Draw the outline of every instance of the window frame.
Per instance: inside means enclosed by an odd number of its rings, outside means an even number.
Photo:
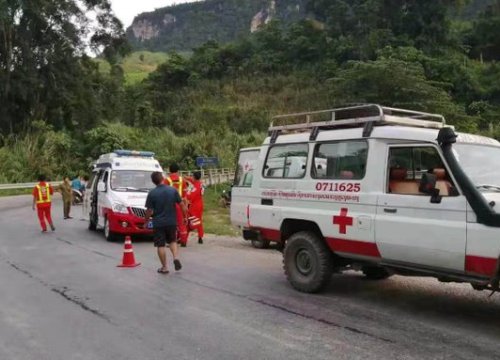
[[[257,156],[255,160],[255,164],[258,164],[259,155],[260,155],[261,150],[260,148],[258,149],[253,149],[249,150],[239,151],[237,160],[236,161],[236,168],[235,175],[233,181],[233,187],[240,188],[251,188],[255,180],[255,175],[253,175],[252,183],[248,185],[241,184],[241,186],[237,180],[240,180],[238,175],[239,163],[241,156],[242,153],[250,153],[255,152]],[[255,173],[256,168],[254,168],[251,172]],[[245,176],[242,176],[242,180],[245,179]]]
[[[433,148],[438,155],[448,176],[450,182],[452,186],[456,191],[456,195],[447,195],[442,197],[455,197],[463,195],[459,186],[458,186],[453,174],[450,170],[449,167],[444,158],[439,147],[433,143],[423,143],[419,142],[417,143],[413,143],[387,144],[387,150],[385,158],[386,163],[385,170],[385,175],[384,194],[394,195],[413,196],[430,196],[426,194],[403,194],[393,193],[389,192],[390,176],[390,157],[392,149],[403,148],[412,148],[412,163],[413,161],[413,149],[418,148]],[[415,178],[415,172],[414,168],[410,169],[413,173],[413,181],[420,181]]]
[[[273,180],[271,179],[286,180],[295,180],[304,179],[307,174],[307,170],[309,166],[310,144],[309,142],[294,142],[292,143],[284,143],[274,144],[271,146],[269,146],[266,155],[262,170],[262,174],[261,174],[264,179],[268,179]],[[304,171],[301,177],[285,177],[285,167],[283,167],[283,176],[279,177],[274,177],[266,175],[267,168],[266,167],[268,163],[270,153],[274,148],[279,147],[289,146],[292,145],[305,145],[307,149],[307,154],[305,158],[306,162]],[[284,162],[286,161],[287,157],[285,157]]]
[[[370,145],[368,139],[342,139],[344,140],[324,141],[314,143],[313,157],[311,163],[310,174],[311,178],[315,180],[336,181],[340,180],[345,181],[360,181],[365,179],[367,173],[368,159],[370,149]],[[363,173],[361,177],[357,178],[348,179],[344,179],[339,177],[331,178],[323,178],[317,177],[313,170],[314,169],[312,165],[316,165],[314,160],[319,151],[319,149],[322,145],[329,144],[339,144],[341,143],[364,143],[366,146],[366,155]]]

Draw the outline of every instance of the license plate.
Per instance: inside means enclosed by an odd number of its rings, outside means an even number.
[[[153,229],[153,223],[151,220],[147,222],[146,227],[148,229]]]

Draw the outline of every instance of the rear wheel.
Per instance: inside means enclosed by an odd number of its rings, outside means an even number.
[[[269,247],[270,243],[270,241],[261,239],[253,239],[255,240],[251,240],[251,243],[254,248],[261,249],[265,249]]]
[[[284,270],[288,280],[295,289],[303,292],[312,293],[320,291],[329,283],[333,270],[334,261],[332,253],[322,238],[311,232],[298,232],[290,237],[286,244],[284,252]]]
[[[362,271],[366,278],[370,280],[381,280],[389,278],[392,275],[389,271],[382,267],[374,266],[366,266],[368,267],[363,267]]]

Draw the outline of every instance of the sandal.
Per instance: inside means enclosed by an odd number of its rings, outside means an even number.
[[[157,271],[158,273],[163,274],[168,274],[169,272],[169,270],[166,270],[162,268],[159,268]]]

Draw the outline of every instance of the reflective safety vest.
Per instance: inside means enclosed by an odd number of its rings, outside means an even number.
[[[36,187],[38,191],[38,198],[36,202],[38,204],[50,203],[51,202],[50,187],[50,186],[47,182],[45,186],[42,190],[42,188],[40,185],[36,185]],[[45,194],[46,198],[44,200],[44,196]]]
[[[184,181],[182,177],[180,175],[177,180],[172,180],[170,176],[166,178],[166,180],[169,184],[171,186],[175,187],[178,191],[182,199],[183,196],[183,191]]]

